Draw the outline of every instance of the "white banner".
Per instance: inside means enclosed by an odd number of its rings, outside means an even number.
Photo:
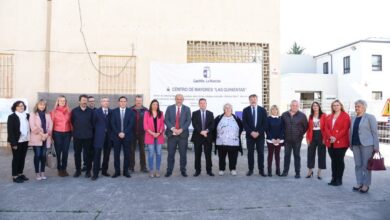
[[[6,123],[9,115],[12,113],[11,108],[14,102],[20,100],[24,102],[27,108],[26,110],[28,113],[28,103],[26,98],[0,98],[0,123]]]
[[[198,100],[206,97],[209,110],[213,111],[215,116],[221,114],[224,103],[229,103],[233,105],[233,112],[240,116],[243,108],[249,105],[248,95],[255,94],[259,97],[259,105],[261,105],[262,95],[262,65],[255,63],[200,63],[178,64],[169,64],[151,63],[150,86],[150,99],[156,99],[159,101],[161,110],[165,111],[166,107],[175,103],[174,96],[179,93],[184,94],[184,104],[189,106],[193,112],[198,109]]]

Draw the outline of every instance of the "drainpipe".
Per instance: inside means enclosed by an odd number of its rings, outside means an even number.
[[[45,81],[44,79],[45,85],[45,90],[46,92],[50,92],[50,63],[51,39],[51,32],[52,4],[52,0],[47,0],[47,7],[46,32],[46,36],[45,55]]]
[[[330,66],[331,66],[330,70],[330,74],[333,74],[333,55],[330,53],[327,54],[330,56]]]

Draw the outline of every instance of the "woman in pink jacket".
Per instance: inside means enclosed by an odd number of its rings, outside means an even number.
[[[41,98],[35,106],[33,112],[30,116],[29,123],[31,131],[29,145],[33,147],[34,153],[34,163],[36,175],[36,180],[45,180],[46,178],[44,174],[45,170],[46,150],[48,148],[50,148],[51,144],[52,134],[52,130],[53,124],[51,119],[50,114],[46,113],[46,101]]]
[[[162,144],[164,143],[164,129],[165,131],[164,122],[164,117],[162,112],[159,107],[159,102],[155,99],[150,102],[149,111],[146,111],[144,117],[145,142],[148,147],[148,156],[149,170],[150,174],[149,175],[151,178],[156,177],[160,177],[161,153]],[[154,156],[156,153],[156,169],[154,169]]]

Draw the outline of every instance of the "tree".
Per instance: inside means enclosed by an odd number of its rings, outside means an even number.
[[[287,53],[290,54],[302,54],[305,49],[306,48],[304,48],[300,46],[299,46],[295,41],[293,45]]]

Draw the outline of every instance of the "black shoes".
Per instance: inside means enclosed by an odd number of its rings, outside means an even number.
[[[119,173],[115,173],[112,177],[112,178],[116,178],[120,176],[120,174]]]
[[[91,179],[91,180],[95,181],[99,178],[98,177],[97,175],[93,175]]]
[[[276,175],[279,176],[281,176],[280,170],[278,168],[276,171]]]
[[[211,171],[206,173],[209,175],[210,176],[215,176]]]
[[[23,181],[28,181],[29,179],[23,174],[19,176]]]
[[[92,172],[88,171],[85,173],[85,177],[87,178],[91,178],[91,173]]]
[[[103,176],[110,177],[110,174],[106,172],[102,172],[102,174]]]
[[[250,169],[246,174],[247,176],[251,176],[253,173],[252,169],[251,171]]]
[[[328,183],[328,185],[334,186],[338,186],[342,185],[342,181],[340,179],[336,179],[332,178],[331,182]]]
[[[301,178],[300,173],[296,173],[295,178],[297,179]]]
[[[147,168],[143,168],[142,170],[141,168],[141,172],[146,173],[148,173],[149,172]]]
[[[288,175],[288,173],[283,171],[283,173],[279,176],[283,177],[287,177]]]
[[[352,190],[355,191],[360,191],[360,190],[362,187],[363,186],[355,187],[356,186],[352,187]]]
[[[264,174],[264,170],[260,170],[259,173],[260,176],[265,177],[266,177],[265,172]]]
[[[13,178],[13,182],[18,183],[22,183],[25,181],[19,176],[15,178]]]
[[[185,171],[182,171],[181,174],[183,177],[187,177],[188,176]]]
[[[81,170],[81,172],[83,172],[87,171],[87,167],[85,166],[83,166]]]
[[[131,178],[131,175],[127,172],[128,173],[123,173],[123,177],[124,176],[128,178]]]
[[[76,171],[73,176],[75,178],[79,177],[81,175],[81,171]]]
[[[368,185],[366,190],[363,190],[361,187],[359,190],[360,193],[367,193],[369,190],[369,188]]]
[[[272,169],[268,169],[268,176],[271,177],[272,177]]]
[[[313,172],[312,172],[305,177],[305,178],[309,178],[313,177]]]
[[[170,177],[172,174],[172,172],[167,172],[165,175],[165,177]]]
[[[199,176],[201,172],[200,171],[196,171],[193,176],[195,177]]]

